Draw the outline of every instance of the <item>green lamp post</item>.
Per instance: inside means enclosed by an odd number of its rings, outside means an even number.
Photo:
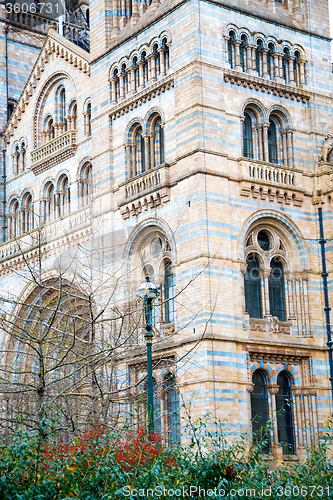
[[[139,301],[143,301],[146,326],[145,325],[146,332],[145,336],[147,351],[147,374],[148,396],[148,430],[149,434],[154,433],[154,419],[153,396],[153,387],[152,364],[152,342],[153,338],[152,327],[152,313],[154,300],[159,296],[159,292],[157,286],[150,281],[148,273],[147,273],[145,281],[141,284],[137,293],[137,297]]]

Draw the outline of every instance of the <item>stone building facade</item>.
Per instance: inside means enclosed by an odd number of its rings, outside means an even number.
[[[155,370],[156,383],[167,384],[166,375],[176,379],[177,393],[169,404],[191,403],[194,418],[209,412],[218,419],[228,435],[238,435],[258,425],[250,419],[257,414],[263,423],[290,398],[293,402],[274,422],[271,439],[273,452],[300,455],[324,433],[331,406],[318,225],[318,206],[323,208],[325,237],[332,239],[332,78],[327,1],[217,0],[94,1],[90,6],[90,54],[50,28],[32,70],[4,132],[2,147],[6,152],[5,242],[0,246],[1,293],[16,289],[18,295],[26,293],[23,280],[18,279],[15,269],[24,267],[21,254],[35,258],[29,242],[41,227],[43,236],[42,254],[47,272],[54,271],[55,260],[84,241],[99,238],[119,247],[110,268],[122,261],[131,278],[128,290],[134,291],[147,270],[161,289],[161,307],[157,307],[155,356],[162,352],[164,365]],[[142,356],[134,354],[120,365],[130,378],[138,380],[146,374]],[[328,244],[329,299],[332,304],[332,247]],[[157,394],[161,412],[168,413],[168,400]],[[171,421],[169,414],[161,423],[163,433]]]

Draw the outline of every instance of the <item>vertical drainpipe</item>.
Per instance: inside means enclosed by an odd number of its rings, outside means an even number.
[[[3,156],[3,173],[2,177],[3,185],[3,198],[2,202],[3,206],[3,227],[2,225],[3,233],[3,242],[7,241],[6,240],[6,150],[2,150]]]
[[[322,269],[322,273],[324,292],[324,296],[325,306],[324,310],[326,315],[326,322],[327,344],[329,351],[329,359],[330,377],[332,396],[332,403],[333,401],[333,366],[332,343],[331,329],[330,318],[330,313],[331,309],[329,306],[328,288],[327,279],[328,274],[326,268],[326,262],[325,247],[326,241],[324,238],[323,222],[322,213],[322,209],[320,206],[318,209],[319,218],[320,234],[320,238],[319,242],[321,246]]]
[[[8,106],[9,98],[9,91],[8,72],[8,26],[6,26],[5,29],[5,51],[6,71],[6,96],[7,116],[7,122],[9,119],[9,104]]]

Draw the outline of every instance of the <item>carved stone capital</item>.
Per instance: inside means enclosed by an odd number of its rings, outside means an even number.
[[[254,383],[248,383],[246,386],[246,390],[248,393],[252,393],[254,389],[255,385]]]
[[[276,385],[269,385],[267,388],[268,393],[271,395],[275,395],[279,392],[280,388],[280,386]]]

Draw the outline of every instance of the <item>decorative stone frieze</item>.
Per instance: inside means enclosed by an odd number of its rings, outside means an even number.
[[[168,76],[154,83],[140,92],[138,92],[131,98],[114,106],[110,114],[110,119],[114,120],[140,106],[148,101],[172,88],[174,85],[174,80],[173,76]]]
[[[225,82],[266,93],[300,102],[307,103],[310,99],[310,94],[308,91],[270,80],[243,73],[233,70],[224,70],[224,78]]]
[[[269,316],[264,319],[250,319],[250,330],[253,331],[262,332],[270,334],[272,333],[283,334],[291,334],[292,323],[279,321],[277,317]]]

